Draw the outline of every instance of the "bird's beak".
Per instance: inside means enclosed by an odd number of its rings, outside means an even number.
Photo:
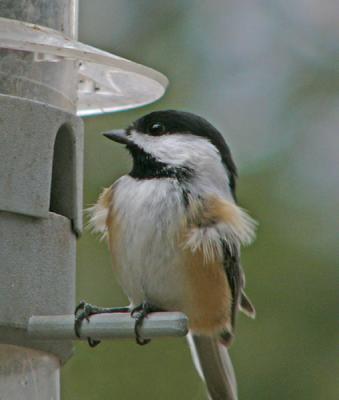
[[[130,138],[129,138],[125,129],[119,129],[110,131],[107,132],[103,132],[102,134],[109,139],[122,144],[130,144],[131,142]]]

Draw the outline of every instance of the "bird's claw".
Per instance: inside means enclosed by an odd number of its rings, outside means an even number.
[[[74,328],[76,336],[80,338],[81,327],[84,320],[89,321],[89,317],[95,314],[109,312],[124,312],[128,311],[128,307],[114,308],[101,308],[90,304],[84,301],[81,301],[76,308],[74,313],[75,315],[75,321]],[[152,312],[161,311],[160,309],[147,302],[144,302],[139,305],[135,307],[131,310],[131,317],[135,319],[135,324],[134,328],[136,340],[137,344],[142,345],[148,344],[152,340],[147,338],[143,338],[140,332],[143,322],[147,315]],[[87,339],[90,347],[95,347],[101,342],[88,337]]]
[[[80,338],[80,332],[82,323],[85,318],[88,322],[90,316],[96,314],[96,309],[98,308],[84,301],[81,301],[76,308],[74,313],[75,315],[75,322],[74,327],[75,333],[78,338]],[[101,341],[93,339],[89,337],[88,336],[87,340],[90,347],[94,347],[98,345]]]
[[[149,313],[157,311],[161,311],[158,308],[146,302],[144,302],[132,309],[131,313],[131,317],[135,318],[135,324],[134,328],[136,341],[138,345],[144,345],[148,344],[151,340],[152,339],[143,338],[140,332],[144,319],[146,318]]]

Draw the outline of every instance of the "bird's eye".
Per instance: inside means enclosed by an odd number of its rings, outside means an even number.
[[[161,123],[153,123],[149,128],[149,133],[153,135],[160,135],[165,132],[165,126]]]

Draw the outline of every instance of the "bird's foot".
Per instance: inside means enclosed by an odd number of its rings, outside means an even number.
[[[144,320],[147,316],[149,314],[153,312],[162,311],[162,310],[155,306],[147,302],[144,302],[139,305],[133,308],[131,312],[131,317],[135,318],[135,324],[134,328],[136,340],[137,344],[141,345],[145,345],[149,343],[152,339],[143,338],[141,335],[140,330],[142,326]]]
[[[75,321],[74,328],[76,336],[80,338],[80,332],[82,323],[85,318],[88,322],[91,315],[106,313],[115,313],[128,312],[130,311],[129,307],[117,307],[107,308],[95,306],[88,303],[84,301],[81,301],[76,308],[74,313],[75,315]],[[94,347],[98,345],[101,341],[93,339],[88,336],[87,340],[90,347]]]

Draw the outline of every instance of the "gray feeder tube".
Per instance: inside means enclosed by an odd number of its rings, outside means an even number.
[[[54,59],[45,55],[6,49],[0,49],[0,233],[1,280],[0,285],[0,398],[8,400],[33,400],[60,399],[60,366],[72,353],[72,341],[45,343],[31,340],[27,334],[27,322],[33,314],[71,314],[75,304],[75,283],[76,237],[81,230],[82,190],[82,122],[74,115],[77,89],[77,61]],[[77,0],[0,0],[0,16],[47,26],[75,38],[77,30]]]
[[[78,79],[79,75],[78,61],[33,52],[13,49],[0,49],[0,292],[0,400],[60,400],[60,367],[72,354],[72,340],[76,339],[74,335],[76,240],[82,231],[83,155],[83,124],[81,119],[75,115]],[[76,38],[78,0],[0,0],[0,17],[33,23],[60,31],[72,38]],[[134,320],[128,315],[99,315],[90,317],[90,322],[85,321],[81,329],[82,338],[90,336],[96,339],[134,337]],[[149,337],[174,336],[184,336],[187,330],[186,317],[179,313],[165,313],[149,316],[145,322],[142,333]],[[138,79],[140,84],[132,94],[143,94],[141,104],[163,93],[167,80],[155,72],[134,64],[128,82]],[[135,104],[127,84],[124,101],[130,104]],[[29,27],[45,34],[44,30],[38,26]],[[141,69],[145,76],[135,73]],[[51,39],[46,32],[46,43]],[[152,82],[152,76],[160,80]],[[150,98],[148,90],[154,91]]]

